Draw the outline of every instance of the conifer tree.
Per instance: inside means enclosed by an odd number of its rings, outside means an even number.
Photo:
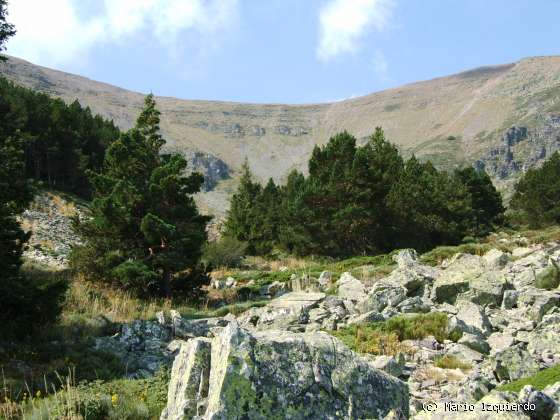
[[[529,169],[515,186],[515,192],[512,198],[511,204],[514,209],[521,211],[524,219],[533,227],[539,227],[555,223],[560,223],[560,153],[556,152],[539,168]]]
[[[472,167],[468,167],[463,169],[455,171],[455,175],[460,182],[465,185],[471,196],[474,215],[474,220],[473,233],[478,236],[488,234],[491,230],[493,225],[502,223],[505,210],[503,204],[501,195],[496,189],[487,173],[483,171],[477,171]]]
[[[7,0],[0,0],[0,52],[5,51],[5,44],[7,40],[11,37],[15,35],[16,31],[14,25],[8,22],[7,21]],[[0,54],[0,61],[5,61],[7,58]]]
[[[184,158],[177,154],[162,154],[162,148],[165,142],[159,133],[159,114],[152,94],[145,99],[145,106],[134,128],[124,134],[107,148],[102,172],[89,174],[94,188],[94,198],[91,205],[91,218],[76,222],[76,229],[84,241],[84,245],[76,249],[72,259],[75,267],[92,277],[146,294],[158,293],[169,297],[177,289],[196,290],[202,277],[197,275],[197,266],[206,237],[205,227],[210,218],[199,214],[191,194],[200,190],[204,178],[199,174],[184,175],[187,164]]]
[[[247,160],[243,163],[242,172],[243,170],[238,189],[231,199],[227,219],[225,225],[225,234],[234,238],[242,242],[248,242],[248,252],[254,253],[256,251],[254,236],[256,232],[255,226],[257,214],[257,200],[261,192],[262,188],[259,183],[255,182]]]

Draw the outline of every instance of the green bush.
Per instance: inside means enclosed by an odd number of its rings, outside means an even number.
[[[445,355],[436,358],[434,364],[436,366],[440,368],[447,369],[459,369],[465,371],[469,370],[473,367],[469,363],[461,361],[457,357],[450,355]]]
[[[226,267],[230,268],[239,267],[241,264],[247,248],[247,244],[231,237],[223,237],[217,241],[207,243],[204,247],[203,250],[202,262],[206,265],[207,268],[222,268]]]
[[[456,334],[448,332],[448,324],[447,315],[443,313],[429,313],[408,316],[402,315],[391,318],[385,321],[357,324],[334,331],[329,332],[338,338],[355,351],[377,354],[387,354],[384,352],[378,353],[384,349],[399,349],[398,344],[404,340],[415,339],[422,339],[428,336],[434,336],[440,343],[447,339],[457,339]]]
[[[543,370],[532,376],[519,379],[498,387],[497,390],[502,391],[507,391],[518,392],[526,385],[530,385],[539,390],[542,390],[549,385],[553,384],[560,381],[560,364]]]

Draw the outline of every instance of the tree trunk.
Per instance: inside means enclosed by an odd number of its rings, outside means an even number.
[[[171,280],[171,276],[172,276],[170,271],[166,270],[163,274],[163,290],[167,299],[172,297]]]

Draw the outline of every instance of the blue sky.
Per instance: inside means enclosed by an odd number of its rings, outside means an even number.
[[[407,83],[441,76],[483,65],[508,63],[528,56],[560,54],[559,0],[48,0],[10,0],[9,18],[20,32],[8,43],[8,53],[42,65],[74,73],[136,91],[189,99],[204,99],[267,103],[303,103],[332,101],[358,96]]]

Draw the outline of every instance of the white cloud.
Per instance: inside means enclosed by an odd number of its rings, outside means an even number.
[[[372,67],[375,73],[379,80],[383,82],[387,82],[391,80],[389,73],[389,65],[387,60],[384,54],[381,50],[376,50],[373,58],[371,62]]]
[[[18,34],[8,43],[8,53],[45,65],[57,65],[83,59],[92,47],[100,43],[117,43],[122,42],[139,33],[147,34],[165,47],[172,50],[183,47],[186,43],[183,37],[186,31],[196,35],[201,42],[209,41],[212,36],[227,29],[237,18],[238,0],[104,0],[100,13],[85,17],[79,14],[80,0],[17,0],[9,3],[9,21],[15,24]]]
[[[388,26],[392,14],[393,0],[330,0],[321,10],[319,15],[320,25],[320,38],[317,53],[320,59],[326,61],[342,53],[353,52],[357,50],[362,36],[371,28],[381,32]]]

